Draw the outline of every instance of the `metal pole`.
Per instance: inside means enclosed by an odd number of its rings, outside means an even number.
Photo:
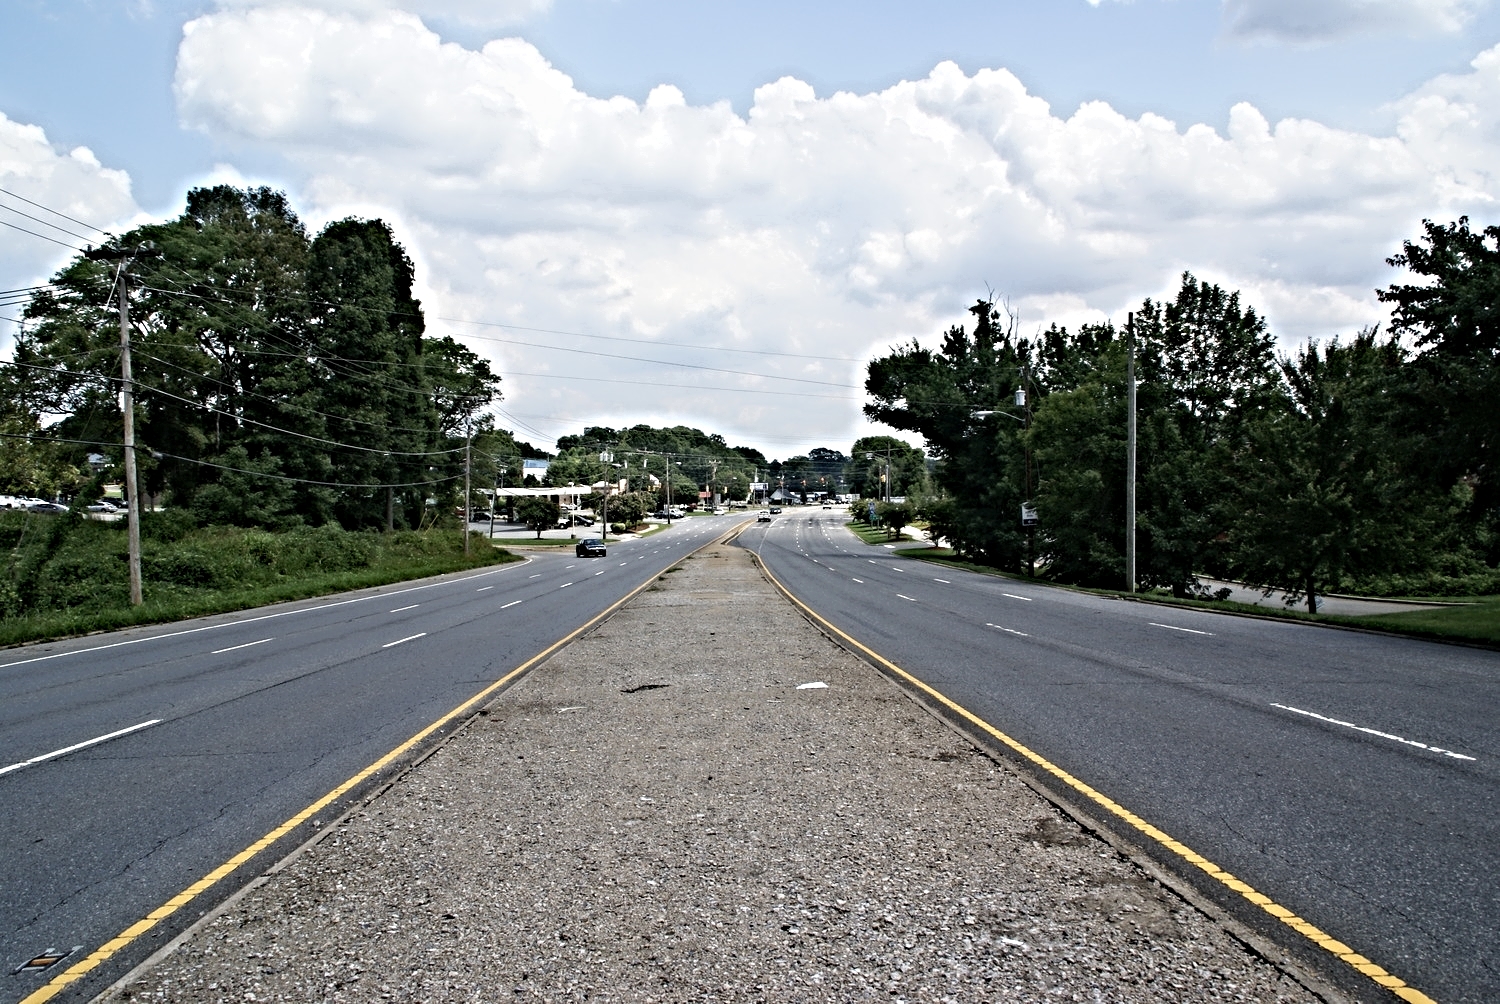
[[[1128,315],[1126,332],[1127,352],[1127,463],[1126,486],[1126,568],[1127,588],[1130,593],[1136,592],[1137,580],[1136,555],[1136,447],[1137,443],[1136,388],[1133,325],[1133,311]]]
[[[465,466],[464,470],[465,492],[464,519],[463,533],[464,555],[467,559],[470,555],[469,528],[472,514],[471,503],[471,460],[472,428],[470,424],[467,429],[465,453]]]
[[[141,563],[139,483],[137,470],[134,422],[133,381],[129,334],[130,326],[128,307],[129,295],[127,263],[122,260],[119,267],[119,314],[121,349],[123,437],[126,488],[129,579],[131,605],[140,606],[143,602]]]

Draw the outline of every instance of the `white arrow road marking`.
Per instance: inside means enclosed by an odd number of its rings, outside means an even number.
[[[153,719],[57,750],[24,761],[0,768],[0,774],[8,773],[102,743],[121,736],[153,726],[162,720]]]
[[[1327,723],[1349,728],[1357,731],[1444,755],[1456,759],[1474,762],[1477,758],[1370,728],[1360,726],[1353,723],[1332,718],[1313,712],[1272,702],[1270,706],[1315,719]]]

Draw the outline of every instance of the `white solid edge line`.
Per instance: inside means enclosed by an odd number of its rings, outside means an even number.
[[[161,719],[153,719],[104,735],[1,768],[0,775],[74,752],[160,723]]]
[[[210,654],[221,654],[262,644],[274,639],[269,637],[258,640],[228,647],[217,650],[213,650]]]
[[[1392,734],[1357,725],[1353,723],[1332,718],[1310,711],[1271,702],[1270,706],[1316,719],[1323,722],[1349,728],[1360,732],[1387,739],[1461,760],[1476,761],[1475,757],[1462,754],[1443,748],[1408,739]]]
[[[450,584],[455,580],[444,580],[381,593],[313,605],[262,615],[139,638],[130,639],[87,648],[54,653],[8,663],[0,664],[0,670],[75,655],[80,655],[153,641],[164,640],[223,628],[329,609],[352,604],[366,602],[379,598],[384,599],[403,593],[422,590]],[[500,573],[531,563],[534,559],[527,557],[520,563],[501,567],[463,577],[462,581]]]
[[[1154,626],[1165,629],[1205,636],[1213,636],[1213,633],[1205,631],[1180,627],[1153,622],[1148,622],[1149,626]]]
[[[389,643],[383,644],[381,648],[389,648],[421,637],[426,636],[427,632],[421,632],[410,636],[408,636]]]

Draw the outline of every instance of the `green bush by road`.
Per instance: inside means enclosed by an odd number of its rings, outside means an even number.
[[[463,537],[456,531],[352,532],[329,526],[276,532],[232,527],[197,528],[187,513],[146,513],[142,519],[142,569],[145,603],[139,608],[130,607],[126,535],[122,524],[107,524],[77,517],[0,512],[0,550],[8,559],[0,582],[0,645],[220,612],[518,560],[476,536],[468,559],[463,554]]]

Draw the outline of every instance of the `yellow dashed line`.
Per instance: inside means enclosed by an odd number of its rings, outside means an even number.
[[[1089,799],[1230,889],[1252,904],[1288,926],[1410,1004],[1437,1004],[1434,1000],[1271,899],[1040,755],[993,726],[863,644],[825,619],[788,590],[761,561],[761,568],[776,588],[812,619],[886,669]]]

